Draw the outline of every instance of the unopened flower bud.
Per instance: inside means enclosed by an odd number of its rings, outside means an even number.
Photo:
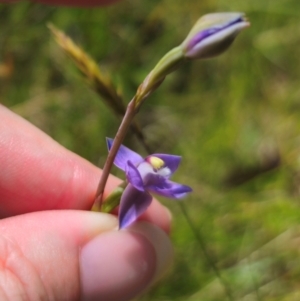
[[[185,57],[191,59],[203,59],[216,56],[224,52],[232,43],[239,32],[251,24],[245,19],[244,13],[234,12],[231,13],[214,13],[205,15],[199,19],[190,32],[187,37],[181,45]]]

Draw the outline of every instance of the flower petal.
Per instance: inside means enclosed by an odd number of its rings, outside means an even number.
[[[144,184],[141,176],[138,170],[131,161],[129,161],[127,162],[126,171],[126,175],[127,179],[133,187],[134,186],[137,190],[141,191],[145,191]]]
[[[150,156],[152,156],[157,157],[161,159],[165,162],[165,166],[169,168],[170,169],[172,174],[176,171],[181,161],[181,156],[172,155],[164,154],[154,154]]]
[[[182,198],[188,193],[192,191],[191,187],[184,185],[162,178],[161,177],[159,182],[158,184],[158,179],[156,176],[156,184],[154,185],[147,185],[146,189],[150,191],[165,197],[178,199]]]
[[[141,214],[145,212],[148,207],[151,203],[152,197],[149,193],[140,191],[135,189],[130,183],[125,189],[121,198],[120,204],[119,217],[119,228],[121,229],[127,227],[136,221]]]
[[[143,158],[137,153],[122,145],[121,145],[114,161],[114,164],[119,168],[124,171],[125,171],[127,163],[127,161],[130,161],[135,165],[143,161]],[[108,138],[106,138],[106,139],[108,150],[110,150],[112,146],[114,139]]]

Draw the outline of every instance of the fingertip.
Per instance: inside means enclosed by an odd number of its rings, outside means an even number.
[[[123,300],[123,301],[130,300],[140,294],[152,284],[155,280],[159,278],[170,265],[173,252],[171,243],[168,237],[162,230],[155,226],[144,222],[140,222],[125,230],[108,232],[98,236],[85,245],[81,251],[80,260],[81,289],[82,293],[82,300],[108,300],[112,301]]]
[[[166,272],[171,265],[173,261],[173,248],[170,240],[167,234],[158,227],[146,222],[139,222],[130,227],[128,231],[135,233],[138,233],[145,237],[151,244],[154,247],[156,256],[156,266],[155,273],[153,278],[153,282],[159,280]]]
[[[135,233],[116,231],[103,234],[95,238],[84,246],[81,252],[80,259],[80,273],[82,300],[86,301],[101,300],[108,300],[113,301],[124,300],[129,300],[145,289],[147,285],[151,280],[155,272],[155,253],[154,249],[148,241],[141,235]]]

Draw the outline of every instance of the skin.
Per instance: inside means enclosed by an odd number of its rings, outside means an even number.
[[[150,286],[170,266],[172,259],[172,246],[168,237],[171,217],[169,211],[155,199],[147,211],[135,225],[128,229],[117,231],[117,218],[111,214],[96,213],[88,211],[92,206],[97,185],[101,175],[101,170],[82,158],[63,147],[37,128],[0,104],[0,218],[0,292],[0,300],[8,301],[29,300],[99,300],[122,301],[131,300]],[[90,5],[104,5],[115,1],[66,1],[59,1],[59,4]],[[121,181],[110,175],[105,191],[104,197]],[[56,5],[57,1],[43,1]]]

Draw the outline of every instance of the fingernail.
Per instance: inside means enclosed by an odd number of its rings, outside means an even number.
[[[151,244],[154,248],[156,257],[156,268],[152,283],[156,281],[163,276],[171,265],[173,260],[173,248],[171,242],[169,238],[165,232],[161,231],[161,229],[149,223],[145,222],[142,222],[135,224],[128,230],[143,235]],[[167,208],[168,212],[171,220],[171,213]]]
[[[90,301],[95,300],[125,301],[130,300],[146,289],[153,281],[159,277],[170,264],[170,258],[172,258],[172,247],[168,236],[156,226],[148,224],[144,222],[141,222],[123,231],[112,231],[103,233],[93,239],[83,247],[80,256],[80,271],[82,299]]]

